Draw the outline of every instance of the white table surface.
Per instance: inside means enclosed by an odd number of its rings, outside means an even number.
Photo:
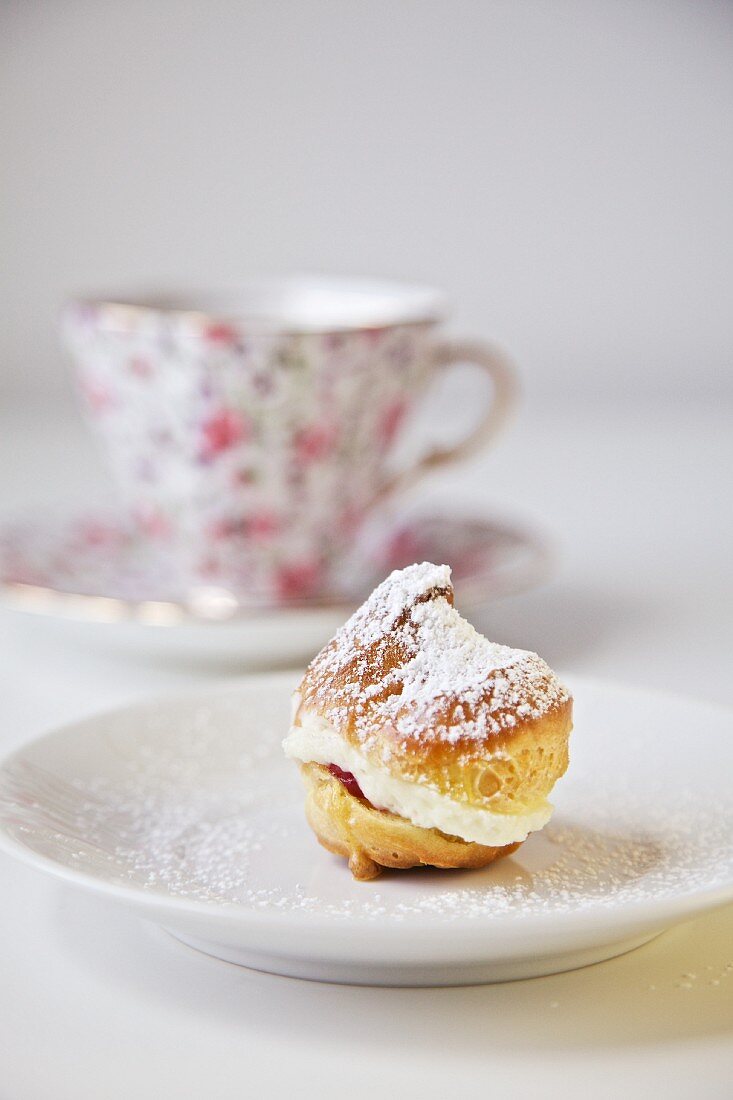
[[[75,1100],[268,1096],[440,1096],[450,1093],[601,1097],[729,1097],[733,1078],[733,906],[681,926],[634,953],[578,972],[498,986],[432,990],[380,990],[321,985],[253,973],[195,954],[108,902],[64,886],[0,855],[0,1100]],[[728,412],[713,402],[694,406],[599,402],[529,406],[494,452],[424,491],[426,500],[476,501],[493,514],[530,519],[555,536],[556,573],[544,587],[486,608],[476,620],[493,638],[538,650],[570,678],[577,671],[727,702],[730,682],[731,436]],[[0,618],[0,753],[64,721],[153,692],[211,680],[213,676],[60,645],[37,619],[21,628]],[[75,416],[63,402],[45,410],[6,403],[0,422],[0,505],[4,511],[51,502],[72,503],[103,496],[105,483],[93,450]]]

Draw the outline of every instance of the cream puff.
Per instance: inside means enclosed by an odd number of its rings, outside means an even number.
[[[294,697],[292,725],[283,745],[287,756],[299,762],[306,790],[306,816],[320,843],[331,852],[347,857],[355,879],[373,879],[385,868],[406,868],[425,865],[446,868],[477,868],[511,852],[549,820],[552,810],[546,796],[567,767],[573,700],[544,661],[535,654],[490,642],[455,611],[449,567],[424,563],[391,573],[310,664]]]

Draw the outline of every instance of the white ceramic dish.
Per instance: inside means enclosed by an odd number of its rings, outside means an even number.
[[[549,556],[541,539],[524,529],[483,518],[446,514],[415,516],[367,532],[362,544],[325,591],[313,598],[269,604],[242,603],[222,585],[187,590],[170,566],[148,541],[129,531],[115,514],[97,510],[83,515],[30,517],[0,522],[0,609],[43,617],[45,633],[54,630],[62,638],[139,655],[214,664],[236,661],[236,670],[281,667],[304,661],[316,652],[390,571],[420,559],[450,563],[464,609],[489,600],[521,591],[545,578]]]
[[[370,883],[353,882],[343,862],[320,849],[304,822],[299,776],[281,755],[279,744],[288,721],[292,675],[277,674],[103,714],[47,735],[23,748],[0,767],[0,845],[10,853],[73,883],[111,896],[196,949],[257,969],[317,980],[390,985],[462,984],[523,978],[574,968],[616,955],[644,943],[673,924],[733,898],[733,719],[727,710],[689,700],[572,678],[577,705],[569,774],[556,787],[554,820],[510,858],[479,872],[419,871],[387,874]]]

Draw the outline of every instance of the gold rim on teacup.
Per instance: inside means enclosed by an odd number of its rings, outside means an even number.
[[[243,335],[270,333],[281,335],[336,335],[352,332],[387,329],[405,325],[430,325],[443,320],[447,310],[446,298],[439,291],[423,285],[310,276],[294,276],[285,278],[258,279],[212,293],[180,288],[163,292],[152,290],[142,293],[99,295],[78,294],[68,299],[61,312],[77,319],[87,318],[87,322],[104,331],[130,332],[165,323],[205,338],[214,325],[226,325]],[[384,307],[387,299],[392,299],[392,306]],[[374,308],[368,306],[368,299],[375,303]],[[345,312],[337,319],[338,310]]]

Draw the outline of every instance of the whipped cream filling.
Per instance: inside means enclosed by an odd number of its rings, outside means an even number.
[[[333,764],[355,776],[364,795],[376,807],[388,810],[421,827],[437,829],[451,836],[493,847],[503,846],[525,840],[529,833],[541,829],[551,817],[552,807],[548,802],[530,812],[513,814],[497,813],[487,809],[470,807],[434,790],[430,787],[395,777],[367,760],[361,752],[345,741],[331,724],[319,716],[301,712],[300,723],[292,726],[282,745],[286,756],[304,763]]]

